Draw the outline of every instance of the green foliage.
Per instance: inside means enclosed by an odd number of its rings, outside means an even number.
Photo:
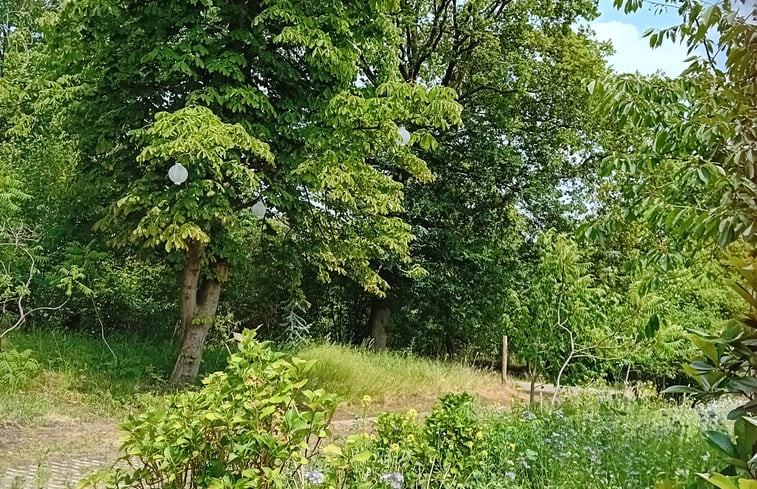
[[[308,362],[271,351],[269,345],[256,341],[254,331],[247,330],[238,337],[238,351],[230,357],[226,369],[204,378],[202,390],[184,392],[168,397],[135,416],[130,416],[123,426],[126,436],[122,445],[123,461],[135,465],[134,471],[115,467],[101,478],[95,477],[90,482],[94,485],[100,481],[108,487],[202,487],[215,488],[254,487],[266,488],[281,487],[302,464],[307,463],[310,444],[317,445],[328,433],[327,428],[336,406],[335,398],[321,390],[313,391],[305,388]]]
[[[744,279],[744,283],[733,283],[734,287],[749,304],[750,316],[742,321],[735,321],[716,335],[693,331],[688,336],[701,353],[682,368],[697,383],[696,387],[679,385],[666,389],[667,393],[682,393],[691,395],[698,401],[706,401],[736,394],[747,401],[730,411],[728,418],[734,420],[734,443],[728,434],[716,431],[709,431],[705,433],[709,441],[727,455],[728,466],[719,474],[703,477],[717,487],[748,487],[744,479],[757,479],[757,379],[754,374],[754,368],[757,363],[757,319],[754,306],[757,302],[757,275],[754,271],[753,261],[733,260]]]
[[[19,351],[12,348],[0,351],[0,382],[6,389],[18,389],[22,388],[30,382],[40,371],[40,366],[33,356],[33,352],[30,350]]]
[[[343,447],[337,447],[329,453],[328,446],[325,455],[324,474],[327,480],[327,487],[378,487],[393,489],[404,487],[434,487],[457,488],[468,487],[481,476],[487,453],[483,440],[484,434],[479,425],[480,420],[475,413],[473,399],[466,394],[453,395],[449,394],[442,397],[430,414],[420,425],[417,419],[417,412],[412,410],[405,414],[383,414],[378,417],[376,434],[349,436]]]
[[[608,336],[602,316],[600,304],[603,294],[595,285],[589,267],[576,243],[566,236],[552,232],[546,232],[539,236],[537,245],[539,250],[538,263],[530,277],[527,288],[512,298],[517,312],[511,317],[507,330],[514,355],[522,362],[526,363],[531,378],[544,376],[555,380],[562,370],[563,363],[576,353],[576,345],[588,345]]]
[[[187,238],[213,244],[207,251],[210,259],[238,260],[250,244],[237,226],[255,222],[244,218],[249,208],[262,198],[272,210],[270,232],[285,237],[291,261],[303,258],[315,265],[324,281],[332,274],[347,274],[369,290],[378,294],[385,284],[369,267],[369,259],[386,254],[405,259],[410,235],[406,225],[393,215],[402,207],[401,186],[374,166],[378,159],[390,159],[420,181],[431,177],[425,164],[413,153],[413,147],[433,144],[427,129],[458,123],[460,109],[451,90],[398,83],[395,65],[381,66],[379,84],[369,87],[356,83],[361,71],[358,58],[376,62],[395,49],[398,38],[389,17],[393,2],[344,2],[339,4],[274,2],[253,6],[224,1],[210,5],[178,0],[168,9],[164,3],[127,2],[109,10],[85,0],[67,3],[50,29],[51,54],[61,61],[60,76],[76,75],[80,95],[68,114],[70,126],[82,139],[82,152],[99,160],[92,175],[105,200],[114,196],[110,217],[100,223],[110,224],[147,245],[165,244],[167,249],[182,248]],[[164,173],[174,161],[184,162],[191,174],[187,186],[169,188]],[[397,124],[409,120],[419,127],[407,148],[396,146]],[[132,53],[115,64],[112,57],[126,47]],[[177,21],[186,33],[177,39],[171,34]],[[125,35],[124,25],[150,26]],[[152,128],[142,131],[145,119],[155,121]],[[146,162],[146,169],[133,165],[135,158]],[[114,182],[104,187],[101,178]],[[96,125],[88,119],[95,112]],[[126,136],[136,130],[137,139]]]
[[[169,253],[172,249],[185,249],[188,239],[205,244],[210,242],[209,231],[213,225],[234,229],[234,207],[238,202],[255,200],[260,184],[259,177],[240,160],[243,156],[271,164],[274,160],[268,145],[249,135],[240,124],[225,124],[206,107],[189,106],[171,113],[157,113],[153,124],[146,128],[134,131],[134,137],[141,142],[142,149],[136,160],[146,166],[144,176],[132,183],[126,193],[112,208],[112,214],[97,223],[96,228],[113,229],[136,217],[137,222],[126,227],[126,233],[113,240],[113,244],[122,244],[127,241],[138,241],[148,247],[163,245]],[[172,162],[183,164],[191,174],[187,184],[179,189],[170,185],[164,179]]]
[[[415,412],[380,415],[375,433],[352,435],[339,445],[325,447],[324,456],[309,465],[302,479],[293,481],[291,487],[328,487],[397,489],[401,487],[416,489],[429,487],[454,488],[458,487],[528,489],[546,488],[587,489],[641,487],[697,487],[697,472],[709,471],[721,461],[716,452],[709,447],[699,435],[702,428],[723,425],[721,420],[711,418],[707,412],[667,405],[656,400],[641,400],[581,398],[564,403],[559,410],[526,410],[517,408],[510,412],[487,413],[471,405],[470,397],[445,395],[426,420],[419,421]]]
[[[757,157],[753,127],[757,114],[754,84],[756,43],[754,18],[745,1],[710,3],[670,0],[663,3],[679,9],[681,23],[664,29],[646,31],[651,46],[656,47],[667,41],[682,40],[689,47],[689,66],[678,78],[672,79],[656,76],[623,75],[590,87],[601,100],[598,109],[633,133],[625,149],[615,151],[606,159],[606,174],[616,171],[631,178],[620,193],[628,201],[625,212],[627,220],[640,215],[653,229],[666,234],[665,246],[649,251],[655,261],[666,260],[694,239],[715,241],[722,247],[742,237],[751,243],[754,239],[754,179]],[[628,10],[640,9],[640,2],[616,1]]]

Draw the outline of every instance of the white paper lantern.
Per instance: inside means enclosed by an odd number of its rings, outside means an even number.
[[[399,126],[397,132],[397,143],[401,146],[405,146],[409,143],[411,135],[407,129],[403,126]]]
[[[179,185],[183,183],[187,180],[188,176],[188,171],[183,165],[179,163],[175,163],[169,170],[168,174],[169,178],[174,184]]]
[[[258,201],[257,203],[252,206],[251,211],[254,216],[258,219],[263,219],[266,213],[267,209],[265,205],[262,201]]]

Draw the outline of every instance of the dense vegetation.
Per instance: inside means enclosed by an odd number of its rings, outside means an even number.
[[[111,473],[115,483],[213,487],[277,487],[293,473],[306,483],[303,456],[318,462],[318,477],[340,487],[381,476],[384,486],[494,487],[585,487],[601,478],[604,487],[669,487],[702,479],[724,489],[748,489],[757,473],[756,364],[757,276],[754,271],[757,144],[757,11],[743,1],[662,0],[657,7],[677,12],[679,24],[645,33],[653,47],[676,40],[689,48],[688,68],[678,76],[617,74],[605,62],[613,46],[596,41],[588,23],[599,15],[594,0],[269,0],[243,3],[235,0],[3,0],[0,10],[0,379],[7,392],[0,399],[13,412],[23,391],[57,360],[39,355],[53,349],[23,346],[33,335],[93,336],[102,346],[95,360],[122,373],[102,380],[117,397],[133,395],[148,363],[155,370],[147,388],[185,389],[149,406],[126,426],[143,457],[165,457],[158,432],[173,431],[178,448],[204,443],[215,429],[233,434],[164,463],[151,459],[133,473]],[[430,366],[413,381],[431,385],[444,368],[411,355],[498,367],[503,334],[509,338],[511,369],[534,383],[651,382],[658,390],[707,403],[732,394],[745,399],[705,436],[727,456],[711,456],[697,438],[692,412],[655,401],[566,404],[563,410],[532,413],[535,422],[522,424],[518,416],[487,413],[466,397],[448,397],[421,423],[405,418],[381,418],[378,438],[356,437],[323,452],[306,448],[326,436],[337,401],[329,393],[304,389],[308,378],[350,399],[396,358],[408,372]],[[593,452],[602,475],[585,468],[543,463],[541,446],[560,432],[628,455],[630,465],[623,468]],[[314,370],[252,338],[251,328],[262,338],[321,362]],[[393,419],[414,438],[399,452],[382,432]],[[193,390],[202,372],[216,371],[242,330],[244,341],[224,372],[209,375],[202,390]],[[501,435],[513,432],[524,441],[523,451],[509,453]],[[634,431],[634,438],[621,447],[603,430]],[[627,14],[645,6],[641,0],[614,0]],[[382,393],[398,397],[411,385],[399,382]],[[584,432],[579,425],[604,417],[607,424]],[[439,440],[436,425],[455,432],[455,440]],[[681,435],[666,442],[654,441],[656,431]],[[330,360],[344,376],[342,382],[328,372]],[[399,353],[369,354],[357,345]],[[78,363],[58,352],[57,359],[66,366]],[[654,444],[654,457],[638,453]],[[255,431],[241,429],[253,416]],[[12,340],[20,330],[38,332]]]

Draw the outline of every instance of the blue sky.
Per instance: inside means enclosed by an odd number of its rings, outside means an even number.
[[[612,41],[616,53],[608,59],[610,63],[619,73],[630,73],[638,71],[644,74],[654,73],[659,70],[670,76],[677,76],[685,67],[684,61],[688,56],[685,46],[667,41],[661,47],[654,49],[649,47],[648,40],[642,37],[642,33],[649,27],[667,27],[681,22],[675,9],[659,12],[650,3],[635,13],[627,14],[614,8],[611,0],[599,0],[599,10],[602,15],[590,24],[596,34],[597,39]]]

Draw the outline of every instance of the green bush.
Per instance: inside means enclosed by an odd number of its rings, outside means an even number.
[[[323,458],[304,472],[304,482],[306,486],[314,486],[313,481],[320,481],[328,488],[361,488],[396,489],[403,487],[416,487],[463,488],[483,478],[483,470],[487,454],[480,419],[475,411],[473,398],[466,394],[448,394],[440,399],[439,403],[421,424],[417,420],[417,412],[410,410],[407,414],[386,413],[378,416],[376,433],[349,436],[340,448],[334,445],[326,447]]]
[[[33,352],[29,350],[18,351],[12,348],[4,351],[0,351],[0,386],[10,389],[17,389],[25,386],[40,372],[40,365],[33,357]]]
[[[313,391],[305,388],[309,363],[271,350],[267,343],[256,341],[254,332],[246,331],[238,336],[240,350],[230,357],[226,369],[207,376],[201,390],[184,392],[167,397],[159,404],[150,406],[142,413],[128,418],[123,427],[127,435],[122,445],[123,456],[119,462],[132,467],[125,470],[117,466],[86,481],[94,488],[99,482],[110,488],[251,488],[281,488],[308,459],[328,433],[327,429],[336,406],[335,398],[321,390]]]

